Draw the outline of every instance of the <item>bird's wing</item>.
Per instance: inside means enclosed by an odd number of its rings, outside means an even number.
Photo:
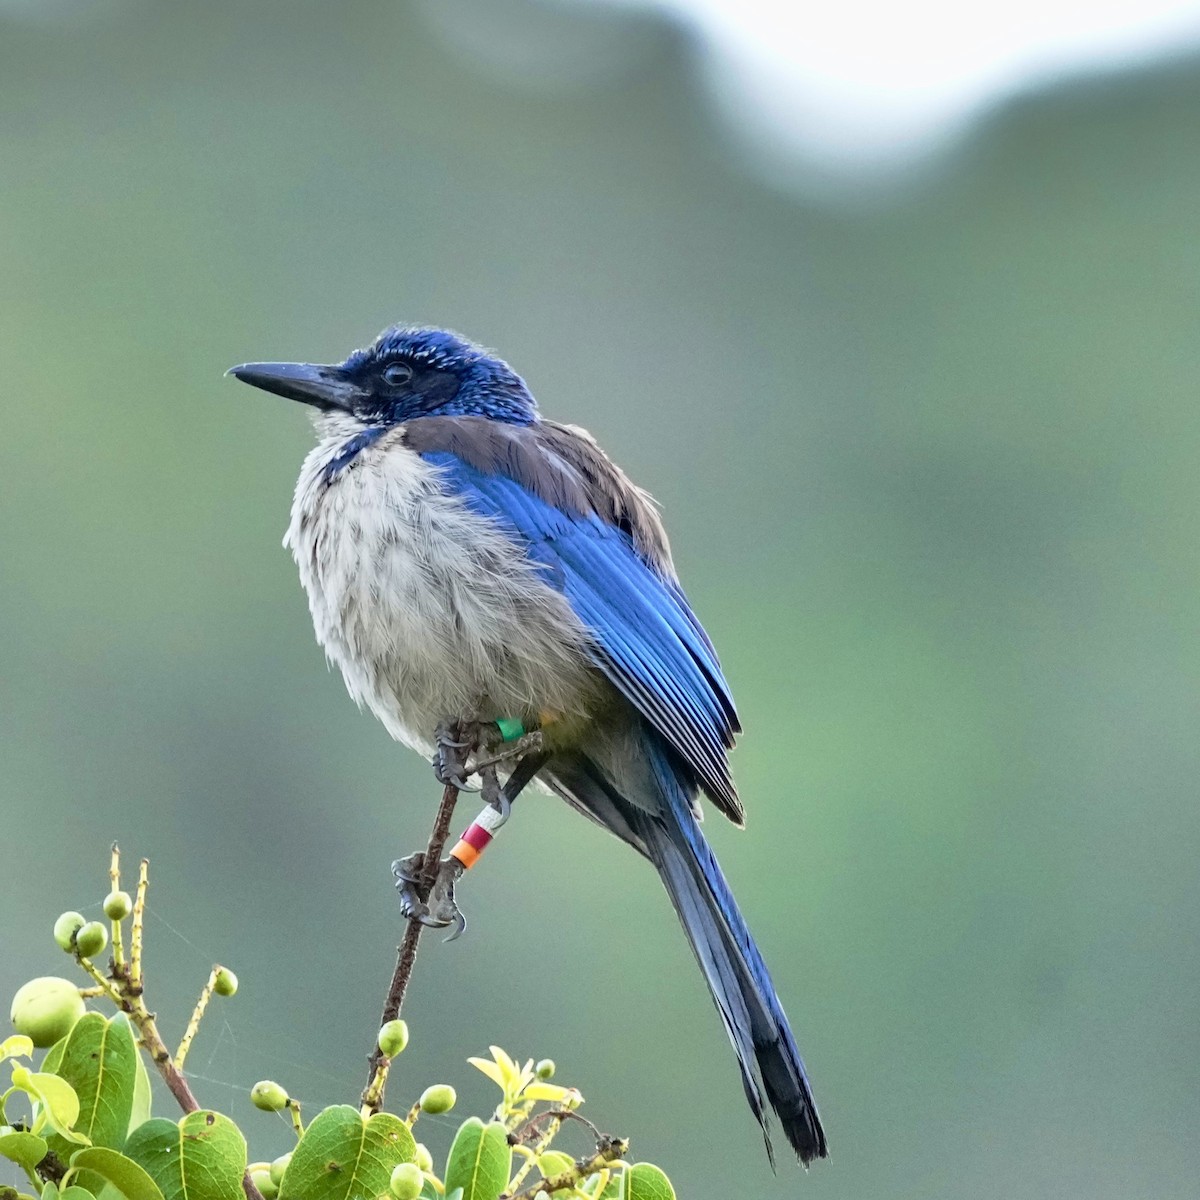
[[[432,417],[410,422],[405,433],[408,446],[442,471],[445,486],[477,511],[494,519],[523,543],[530,558],[544,569],[547,582],[564,594],[590,635],[595,663],[677,752],[721,811],[740,824],[743,815],[726,756],[740,728],[731,695],[711,643],[692,611],[672,569],[664,534],[649,498],[627,480],[583,432],[543,422],[528,426],[507,425],[480,418]]]

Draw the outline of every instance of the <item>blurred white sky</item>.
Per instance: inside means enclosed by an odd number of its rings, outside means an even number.
[[[584,0],[624,8],[651,7],[675,14],[701,31],[704,64],[721,109],[758,152],[776,160],[776,166],[829,177],[902,173],[945,148],[992,104],[1025,89],[1083,72],[1136,65],[1170,53],[1200,48],[1200,0],[937,0]]]
[[[575,89],[614,76],[639,57],[638,38],[614,14],[653,10],[669,14],[696,32],[695,46],[710,94],[732,140],[756,171],[786,185],[857,192],[863,182],[887,183],[917,172],[969,130],[973,121],[1010,96],[1072,76],[1135,67],[1175,53],[1200,52],[1200,0],[415,0],[415,4],[448,43],[517,86]],[[74,22],[112,12],[121,0],[0,0],[0,34],[4,19]]]

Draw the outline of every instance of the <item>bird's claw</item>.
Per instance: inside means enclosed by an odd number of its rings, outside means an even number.
[[[444,928],[454,925],[454,931],[445,941],[452,941],[460,937],[466,927],[466,922],[455,901],[454,888],[464,869],[463,865],[452,856],[442,860],[427,899],[421,899],[420,888],[425,858],[424,852],[417,852],[393,863],[392,870],[400,900],[401,910],[406,919],[416,920],[425,927]]]
[[[462,792],[479,791],[468,783],[468,758],[476,739],[461,740],[459,729],[443,725],[436,730],[436,750],[433,762],[434,775],[443,786],[452,786]]]
[[[494,766],[488,766],[481,771],[482,791],[484,801],[499,813],[499,821],[495,828],[498,829],[506,823],[511,815],[512,803],[505,789],[500,786]]]

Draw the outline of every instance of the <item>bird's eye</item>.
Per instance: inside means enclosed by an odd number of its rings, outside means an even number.
[[[391,387],[398,387],[407,383],[412,377],[413,372],[411,367],[402,363],[395,363],[387,367],[382,373],[383,380]]]

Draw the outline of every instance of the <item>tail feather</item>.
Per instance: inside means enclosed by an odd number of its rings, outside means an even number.
[[[768,1129],[768,1108],[777,1115],[789,1144],[804,1164],[827,1155],[827,1144],[799,1051],[760,953],[715,858],[691,811],[691,793],[670,750],[649,733],[647,751],[664,802],[654,806],[657,812],[622,797],[608,777],[586,758],[554,780],[571,802],[643,852],[655,864],[701,968],[737,1056],[747,1100],[761,1126],[771,1162],[775,1162]]]

